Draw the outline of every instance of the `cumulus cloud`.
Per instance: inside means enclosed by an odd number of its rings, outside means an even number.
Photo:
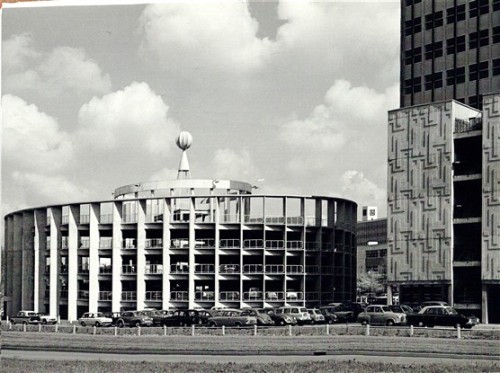
[[[150,53],[157,54],[165,68],[196,69],[208,69],[235,73],[251,71],[260,67],[268,54],[272,45],[268,39],[261,39],[256,36],[258,29],[258,24],[251,16],[246,2],[240,1],[224,1],[215,3],[211,2],[174,2],[147,6],[140,18],[140,31],[144,36],[143,51]]]
[[[12,176],[13,182],[23,186],[22,191],[28,204],[41,200],[56,204],[71,201],[73,202],[86,200],[89,195],[89,190],[84,187],[80,184],[73,183],[63,176],[57,175],[49,175],[37,173],[26,173],[15,171]]]
[[[31,35],[26,33],[15,35],[3,42],[2,49],[2,66],[7,73],[13,70],[23,70],[28,62],[32,60],[40,57],[40,53],[34,50],[33,45],[33,41]]]
[[[27,103],[20,98],[12,95],[4,95],[2,99],[3,115],[3,135],[2,142],[4,167],[8,170],[18,169],[43,171],[45,173],[52,173],[65,167],[72,161],[73,151],[73,145],[70,135],[61,129],[56,119],[40,111],[35,105]]]
[[[5,42],[5,50],[2,62],[6,67],[6,74],[4,78],[4,91],[15,93],[26,91],[37,92],[42,92],[46,95],[55,96],[68,93],[68,89],[78,94],[92,94],[109,92],[111,88],[111,81],[109,75],[103,73],[97,62],[88,57],[83,49],[67,47],[57,47],[48,53],[44,53],[36,50],[33,45],[33,38],[28,34],[22,34],[13,36]]]
[[[95,97],[81,107],[78,114],[79,122],[78,136],[87,146],[98,151],[107,151],[122,148],[130,153],[141,153],[160,155],[167,154],[173,143],[170,139],[174,138],[180,130],[178,124],[167,116],[169,108],[157,94],[145,83],[134,82],[123,89],[106,95],[100,98]]]
[[[342,148],[356,137],[363,136],[361,129],[373,127],[382,128],[386,121],[386,110],[397,95],[397,91],[393,87],[382,94],[366,87],[354,87],[347,80],[337,80],[325,95],[324,103],[315,107],[308,118],[289,121],[280,126],[280,139],[290,146],[310,149],[312,153],[323,151],[333,152]]]
[[[368,205],[373,205],[383,207],[386,205],[386,190],[384,187],[380,187],[370,180],[366,178],[362,171],[348,170],[341,177],[341,195],[346,198],[351,199],[358,203],[359,206]]]
[[[257,169],[252,160],[252,157],[247,149],[242,149],[241,151],[237,152],[231,149],[226,148],[222,149],[218,149],[215,153],[213,160],[213,166],[215,177],[223,179],[241,180],[243,181],[255,179],[255,176],[258,175]]]

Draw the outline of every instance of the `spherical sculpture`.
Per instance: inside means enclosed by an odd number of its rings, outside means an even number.
[[[189,132],[185,131],[183,131],[177,136],[176,141],[176,143],[179,148],[183,150],[187,150],[192,144],[192,136]]]

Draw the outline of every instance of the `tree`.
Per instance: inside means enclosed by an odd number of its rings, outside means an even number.
[[[383,291],[384,287],[380,279],[376,277],[376,276],[369,272],[370,273],[362,273],[358,276],[357,281],[357,289],[358,293],[376,292]]]

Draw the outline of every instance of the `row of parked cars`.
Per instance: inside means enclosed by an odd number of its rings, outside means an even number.
[[[309,309],[298,306],[287,306],[276,308],[251,308],[239,309],[225,308],[205,310],[201,309],[155,310],[153,309],[107,313],[97,312],[86,312],[78,321],[83,326],[109,326],[113,325],[118,327],[157,326],[179,326],[204,325],[212,327],[225,326],[233,326],[237,327],[257,325],[262,326],[283,325],[295,325],[348,322],[356,321],[357,314],[362,311],[364,305],[352,303],[347,304],[333,303],[318,309]]]
[[[476,316],[466,316],[459,313],[445,302],[439,301],[429,301],[417,306],[418,307],[415,311],[411,306],[405,305],[382,305],[372,304],[366,307],[364,311],[358,314],[357,321],[363,324],[380,325],[385,325],[389,326],[396,325],[409,325],[421,327],[446,326],[459,326],[462,328],[471,328],[481,322]]]

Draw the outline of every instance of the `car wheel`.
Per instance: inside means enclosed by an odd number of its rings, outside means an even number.
[[[280,319],[282,320],[279,320],[279,325],[281,326],[285,326],[286,325],[286,321],[284,319]]]
[[[211,320],[208,324],[209,327],[216,327],[217,326],[216,322],[212,321]]]
[[[99,321],[96,321],[95,325],[96,327],[100,327],[101,325]]]
[[[188,327],[189,326],[187,322],[185,322],[181,325],[184,327]]]
[[[394,326],[394,321],[392,320],[387,320],[386,325],[389,326]]]
[[[28,325],[28,322],[27,321],[23,321],[23,325]]]
[[[314,325],[315,323],[315,321],[313,320],[311,320],[311,325]]]
[[[333,319],[331,318],[329,319],[328,320],[328,324],[333,324]]]
[[[140,327],[141,326],[141,322],[140,321],[136,321],[134,324],[135,327]]]
[[[125,326],[125,325],[123,320],[120,320],[116,323],[117,327],[122,328]]]
[[[81,323],[82,328],[83,327],[87,326],[86,325],[86,324],[83,320]]]
[[[363,325],[367,325],[368,324],[367,320],[362,320],[361,323]]]
[[[240,322],[236,322],[235,325],[237,328],[241,328],[242,324]]]
[[[425,327],[425,323],[421,321],[419,323],[418,321],[418,326],[421,327]]]
[[[42,324],[46,325],[47,324],[47,320],[45,318],[43,321],[42,319]]]

